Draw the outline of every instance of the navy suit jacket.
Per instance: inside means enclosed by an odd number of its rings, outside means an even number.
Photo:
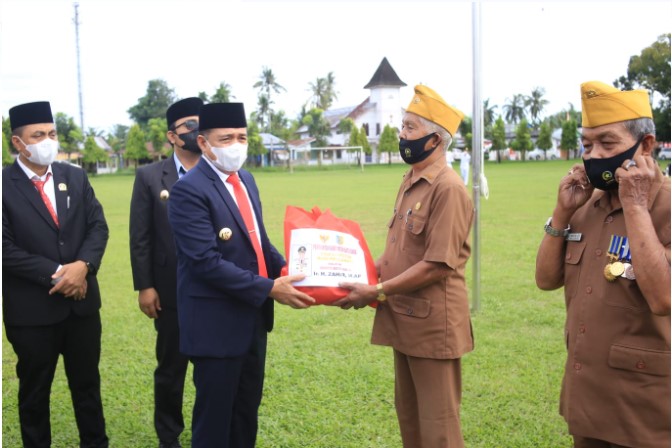
[[[71,312],[84,316],[96,313],[101,305],[100,293],[95,273],[87,275],[87,293],[83,300],[76,301],[59,294],[51,296],[47,292],[52,288],[51,276],[59,266],[79,260],[91,263],[96,271],[99,267],[107,244],[109,234],[102,207],[98,201],[83,169],[57,163],[52,164],[57,213],[60,227],[56,226],[35,187],[17,163],[3,169],[2,180],[2,271],[3,317],[6,324],[22,326],[51,325],[65,320]]]
[[[161,199],[161,191],[169,192],[178,179],[178,174],[173,156],[163,161],[139,168],[136,173],[130,208],[130,220],[129,227],[131,264],[135,291],[152,287],[157,290],[162,308],[176,309],[176,271],[177,267],[175,243],[167,214],[167,200]]]
[[[241,356],[250,347],[258,314],[262,312],[267,331],[271,331],[273,324],[273,300],[268,297],[273,285],[273,279],[278,277],[285,261],[269,241],[263,222],[262,209],[257,187],[251,174],[243,169],[238,173],[248,192],[259,226],[261,241],[269,278],[259,277],[256,254],[237,205],[220,178],[206,161],[202,159],[172,189],[168,205],[169,219],[173,232],[177,249],[177,297],[180,332],[180,351],[188,356],[221,357]],[[229,228],[233,233],[227,241],[218,237],[222,228]]]

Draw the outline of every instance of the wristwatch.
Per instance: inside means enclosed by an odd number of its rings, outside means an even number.
[[[383,287],[382,282],[376,285],[376,290],[378,293],[378,295],[376,300],[380,302],[383,302],[387,300],[386,296],[383,290]]]
[[[569,224],[568,224],[567,228],[563,230],[559,230],[552,227],[551,226],[552,217],[549,217],[544,227],[545,232],[551,236],[556,237],[561,237],[565,238],[568,235],[571,228]]]
[[[87,268],[87,272],[88,274],[92,274],[95,273],[95,267],[89,262],[84,260],[80,260],[84,262]]]

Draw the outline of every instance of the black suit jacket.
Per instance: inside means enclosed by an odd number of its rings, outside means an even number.
[[[97,199],[85,173],[82,169],[58,163],[52,164],[52,168],[57,210],[60,228],[55,225],[37,190],[17,162],[3,170],[2,187],[2,268],[3,278],[2,285],[4,322],[9,325],[26,326],[55,324],[65,319],[72,312],[82,316],[96,313],[101,305],[100,293],[95,273],[87,275],[88,290],[85,299],[77,301],[59,294],[51,296],[47,292],[52,288],[51,275],[57,270],[58,266],[81,260],[91,263],[97,273],[105,250],[109,234],[102,207]]]
[[[176,309],[176,272],[177,266],[174,240],[167,214],[167,199],[161,199],[161,192],[170,192],[178,179],[174,158],[171,158],[139,168],[136,173],[130,209],[130,250],[134,289],[139,290],[152,287],[157,290],[162,307]]]

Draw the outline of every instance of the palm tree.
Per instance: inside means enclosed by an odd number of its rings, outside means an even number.
[[[536,87],[531,93],[531,95],[525,98],[525,105],[528,109],[533,123],[539,123],[539,118],[544,108],[544,107],[550,102],[542,97],[545,95],[545,90],[540,87]]]
[[[319,76],[314,83],[310,82],[309,84],[312,95],[310,100],[314,107],[319,109],[326,110],[330,107],[335,99],[337,99],[337,93],[334,88],[335,84],[335,79],[333,72],[329,72],[327,76],[323,78]]]
[[[488,128],[492,125],[494,121],[495,111],[498,107],[497,105],[489,105],[489,98],[483,102],[483,120],[484,128]]]
[[[262,67],[262,73],[260,76],[260,80],[255,83],[252,87],[260,88],[261,92],[265,92],[270,100],[272,90],[276,93],[280,93],[280,91],[286,91],[286,89],[278,83],[276,79],[274,74],[271,69],[267,67]]]
[[[270,124],[270,118],[273,112],[271,106],[273,103],[269,97],[266,93],[261,93],[258,98],[258,108],[257,121],[262,129],[268,132]]]
[[[508,122],[513,123],[517,123],[525,117],[525,99],[524,95],[520,94],[514,94],[513,99],[506,99],[510,102],[504,105],[503,107],[505,114],[505,118]]]
[[[267,67],[262,67],[262,73],[259,80],[252,86],[260,89],[258,106],[259,105],[258,113],[260,122],[266,125],[261,127],[267,132],[269,131],[270,119],[272,113],[271,104],[273,104],[271,97],[271,90],[276,93],[280,93],[281,90],[286,92],[286,89],[278,83],[272,70]]]

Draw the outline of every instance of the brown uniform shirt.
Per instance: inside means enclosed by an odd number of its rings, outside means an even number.
[[[670,316],[657,316],[652,313],[635,280],[619,277],[613,282],[606,281],[603,270],[609,261],[608,254],[611,235],[628,236],[622,209],[612,209],[607,194],[596,190],[592,197],[571,219],[571,232],[582,232],[582,241],[566,243],[564,279],[567,314],[565,333],[568,353],[561,396],[561,413],[567,421],[570,433],[581,436],[599,439],[630,447],[653,448],[670,447]],[[670,261],[670,181],[660,175],[652,189],[649,209],[658,238],[666,248],[666,258]],[[633,265],[635,276],[638,267]]]
[[[372,334],[372,344],[391,346],[406,355],[437,359],[449,359],[458,358],[473,349],[473,343],[468,298],[464,275],[465,266],[470,254],[470,246],[468,240],[474,213],[473,206],[462,180],[455,172],[447,167],[445,159],[441,158],[413,178],[411,169],[405,175],[395,202],[394,213],[388,224],[389,229],[384,253],[381,259],[381,281],[395,277],[420,261],[444,263],[450,267],[448,277],[406,295],[389,295],[388,300],[377,307]]]

